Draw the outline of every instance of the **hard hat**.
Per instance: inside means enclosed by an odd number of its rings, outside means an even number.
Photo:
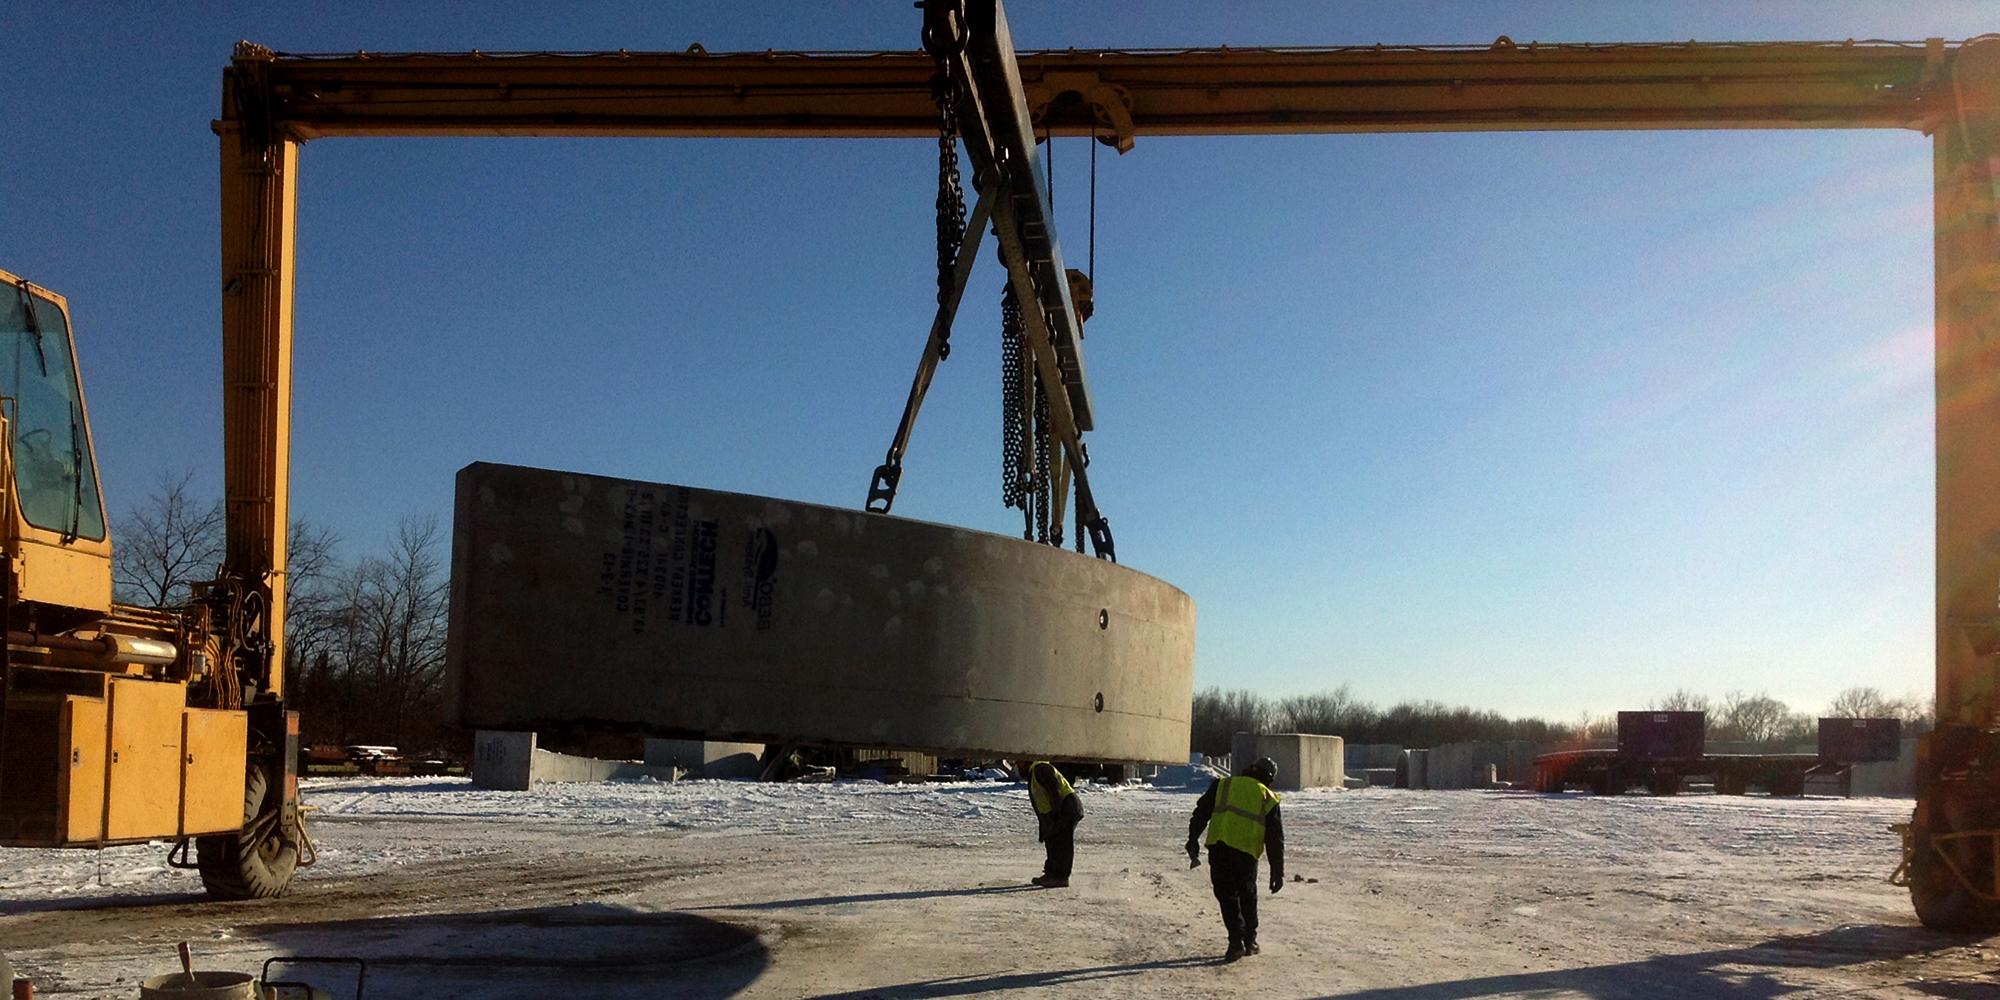
[[[1246,776],[1252,777],[1267,785],[1274,783],[1277,776],[1277,767],[1275,761],[1267,756],[1259,758],[1245,767],[1242,772]]]

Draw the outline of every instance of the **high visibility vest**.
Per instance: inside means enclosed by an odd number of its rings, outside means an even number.
[[[1221,778],[1216,787],[1213,809],[1207,831],[1206,843],[1211,846],[1220,843],[1258,858],[1263,855],[1267,817],[1279,805],[1280,797],[1254,778],[1243,776]]]
[[[1027,775],[1032,804],[1038,815],[1047,815],[1053,813],[1063,799],[1074,793],[1072,787],[1060,771],[1045,761],[1038,761],[1031,766]],[[1055,777],[1059,791],[1053,796],[1036,780],[1035,772],[1043,767],[1048,767]]]

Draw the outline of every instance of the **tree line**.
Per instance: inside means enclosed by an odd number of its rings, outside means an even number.
[[[1617,739],[1616,715],[1584,715],[1569,724],[1536,718],[1512,718],[1493,711],[1428,701],[1404,702],[1382,709],[1355,696],[1348,685],[1317,693],[1273,698],[1251,690],[1210,687],[1193,694],[1191,722],[1191,750],[1217,756],[1228,753],[1235,732],[1298,732],[1340,736],[1352,743],[1427,747],[1450,743],[1522,740],[1544,744],[1590,743]],[[1854,687],[1841,692],[1821,714],[1798,711],[1766,693],[1730,692],[1717,699],[1681,689],[1644,707],[1650,710],[1694,710],[1706,712],[1708,740],[1745,743],[1763,751],[1808,746],[1816,742],[1818,717],[1902,719],[1905,736],[1930,730],[1934,719],[1934,701],[1890,697],[1874,687]]]
[[[384,744],[421,752],[449,746],[455,737],[441,721],[449,572],[442,555],[447,540],[433,517],[406,517],[384,550],[346,556],[339,538],[326,528],[295,519],[290,527],[286,573],[285,650],[287,702],[301,711],[302,737],[307,743]],[[192,584],[214,578],[224,555],[224,513],[221,501],[202,498],[191,486],[192,474],[163,477],[150,494],[114,520],[114,593],[119,601],[166,608],[188,601]]]

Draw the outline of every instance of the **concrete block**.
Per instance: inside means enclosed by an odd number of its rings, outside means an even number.
[[[1309,734],[1255,734],[1238,732],[1232,739],[1232,759],[1239,767],[1260,757],[1270,757],[1278,765],[1277,789],[1288,790],[1322,787],[1345,787],[1344,742],[1340,737]]]
[[[650,766],[678,766],[692,778],[754,780],[761,772],[761,760],[765,744],[691,740],[646,738],[644,745],[644,762]]]
[[[1399,787],[1417,790],[1429,788],[1428,771],[1429,751],[1425,749],[1410,749],[1402,751],[1402,760],[1399,772]]]
[[[491,464],[473,464],[458,474],[445,704],[453,722],[473,728],[531,731],[554,725],[590,724],[654,735],[850,747],[897,747],[959,757],[1033,756],[1075,761],[1178,762],[1188,755],[1194,628],[1194,602],[1176,588],[1123,566],[1018,538],[771,498]]]
[[[1349,743],[1344,745],[1344,766],[1347,772],[1378,768],[1393,768],[1398,765],[1403,749],[1401,745],[1391,744],[1355,744]]]
[[[1368,787],[1379,788],[1392,788],[1396,786],[1396,768],[1365,768],[1352,773],[1366,781]]]
[[[1542,745],[1527,741],[1473,742],[1445,744],[1430,748],[1427,763],[1427,783],[1433,789],[1466,789],[1491,787],[1498,782],[1518,787],[1532,785],[1534,777],[1533,759],[1543,751]]]
[[[536,750],[536,734],[531,732],[492,731],[483,730],[476,732],[471,773],[472,783],[478,787],[500,790],[526,790],[532,786],[534,757]]]

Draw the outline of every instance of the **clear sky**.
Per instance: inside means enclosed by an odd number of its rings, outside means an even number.
[[[1091,471],[1125,563],[1180,585],[1199,605],[1197,682],[1293,693],[1345,683],[1373,701],[1428,698],[1562,718],[1639,706],[1675,688],[1765,690],[1809,712],[1854,683],[1928,695],[1932,671],[1931,204],[1929,140],[1913,132],[1743,132],[1151,139],[1099,161],[1096,313],[1086,346],[1099,417]],[[917,140],[337,140],[307,145],[300,174],[293,510],[339,531],[350,555],[380,546],[403,514],[449,516],[453,473],[472,460],[524,463],[858,507],[895,422],[930,317],[935,144]],[[221,71],[239,37],[287,50],[914,49],[921,15],[902,0],[874,4],[6,4],[0,265],[70,296],[107,498],[115,514],[182,469],[220,493],[216,116]],[[1237,3],[1064,4],[1009,5],[1020,47],[1602,41],[1967,37],[2000,28],[1992,3]],[[898,514],[1009,533],[1020,521],[998,503],[998,268],[982,263],[908,458]],[[1057,142],[1056,200],[1070,263],[1083,264],[1086,140]]]

